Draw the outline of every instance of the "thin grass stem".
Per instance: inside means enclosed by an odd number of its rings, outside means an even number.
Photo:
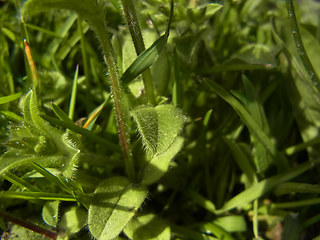
[[[69,115],[68,113],[69,119],[73,120],[74,116],[75,108],[76,99],[77,89],[78,73],[79,69],[79,64],[78,66],[77,64],[76,69],[74,76],[73,82],[71,95],[69,107]]]
[[[135,9],[134,4],[132,0],[121,0],[127,22],[131,35],[135,48],[137,55],[140,55],[145,49],[145,47],[143,39]],[[149,104],[155,105],[154,104],[155,100],[154,99],[154,92],[151,73],[150,69],[147,69],[146,71],[142,73],[143,80],[145,89]]]
[[[296,18],[294,6],[292,0],[286,0],[287,6],[287,10],[289,15],[289,19],[291,27],[293,38],[295,42],[298,53],[307,72],[313,84],[316,88],[319,93],[320,91],[319,81],[318,76],[317,76],[309,58],[304,47],[299,29]]]

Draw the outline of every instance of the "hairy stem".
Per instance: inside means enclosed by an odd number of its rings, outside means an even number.
[[[137,55],[141,54],[145,49],[145,47],[143,39],[138,20],[135,9],[134,4],[132,0],[121,0],[124,11],[131,36],[132,37],[135,48]],[[149,104],[154,105],[155,100],[154,99],[154,92],[151,73],[150,69],[147,69],[146,71],[142,73],[143,80],[145,89]]]
[[[121,144],[124,152],[125,160],[126,171],[129,178],[132,182],[135,178],[135,174],[130,144],[130,139],[129,128],[127,124],[130,120],[129,105],[127,101],[126,96],[121,86],[120,81],[118,70],[116,57],[113,49],[111,43],[109,34],[106,29],[106,24],[103,22],[97,22],[93,26],[95,31],[98,36],[103,52],[105,56],[105,60],[108,67],[109,74],[110,80],[114,101],[117,121]]]

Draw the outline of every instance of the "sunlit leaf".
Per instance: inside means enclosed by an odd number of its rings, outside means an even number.
[[[89,208],[88,224],[90,232],[95,238],[103,240],[113,239],[117,237],[133,216],[143,202],[147,194],[147,189],[143,186],[130,183],[129,180],[123,177],[114,177],[103,181],[100,183],[95,191],[91,205]]]
[[[59,201],[49,201],[47,202],[46,202],[42,210],[42,217],[43,219],[49,226],[56,227],[59,219],[58,217],[59,211]]]
[[[135,218],[132,219],[125,228],[124,232],[130,239],[135,240],[170,240],[171,238],[170,229],[168,225],[165,221],[153,214],[146,214],[148,215],[139,216]]]
[[[156,107],[142,106],[134,109],[131,113],[138,126],[138,130],[147,151],[149,151],[154,155],[160,154],[168,149],[177,137],[181,132],[183,127],[184,121],[184,117],[181,112],[172,105],[160,105]]]

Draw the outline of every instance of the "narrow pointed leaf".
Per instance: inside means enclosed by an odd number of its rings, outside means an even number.
[[[120,152],[121,150],[119,146],[111,142],[100,137],[88,130],[77,126],[73,123],[62,121],[58,119],[43,115],[41,117],[47,121],[53,124],[63,127],[67,128],[84,136],[91,140],[101,144],[103,144],[107,147],[113,150],[118,151]]]
[[[237,99],[215,82],[211,81],[212,82],[204,82],[207,86],[232,106],[239,116],[244,124],[247,126],[250,131],[264,146],[271,155],[275,158],[277,158],[277,161],[275,163],[282,167],[286,167],[288,165],[284,155],[278,152],[275,145],[272,141],[270,136],[263,130],[257,122],[250,114],[246,108]]]
[[[309,169],[314,165],[309,162],[307,162],[293,169],[287,170],[287,171],[272,177],[266,179],[258,183],[253,185],[247,189],[237,195],[225,203],[222,209],[218,210],[217,213],[222,213],[237,207],[243,207],[244,205],[249,203],[256,199],[257,199],[278,186],[280,184],[291,179],[300,175]]]
[[[59,119],[63,121],[68,122],[72,124],[73,124],[73,123],[66,113],[58,106],[56,104],[52,103],[51,102],[51,107],[54,112]]]
[[[167,40],[167,36],[163,35],[157,40],[147,49],[140,54],[137,58],[131,65],[123,74],[121,77],[121,80],[123,84],[127,84],[135,78],[142,73],[154,63],[159,57],[166,44]]]
[[[19,93],[13,94],[8,96],[0,97],[0,104],[4,104],[15,100],[19,98],[20,97],[22,93],[21,92]]]
[[[123,74],[120,80],[124,83],[122,84],[127,84],[151,66],[159,57],[162,51],[165,47],[166,46],[169,35],[170,28],[173,15],[173,1],[171,0],[170,7],[169,20],[168,22],[166,31],[164,35],[163,35],[159,38],[147,49],[142,52],[130,66]]]

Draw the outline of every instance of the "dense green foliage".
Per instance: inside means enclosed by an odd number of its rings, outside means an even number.
[[[295,11],[291,0],[222,0],[218,1],[182,0],[80,0],[8,0],[0,2],[0,104],[1,148],[3,152],[0,158],[0,227],[3,239],[130,239],[134,240],[207,239],[319,239],[320,213],[319,135],[320,119],[320,31],[319,16],[320,4],[311,0],[295,1]]]

